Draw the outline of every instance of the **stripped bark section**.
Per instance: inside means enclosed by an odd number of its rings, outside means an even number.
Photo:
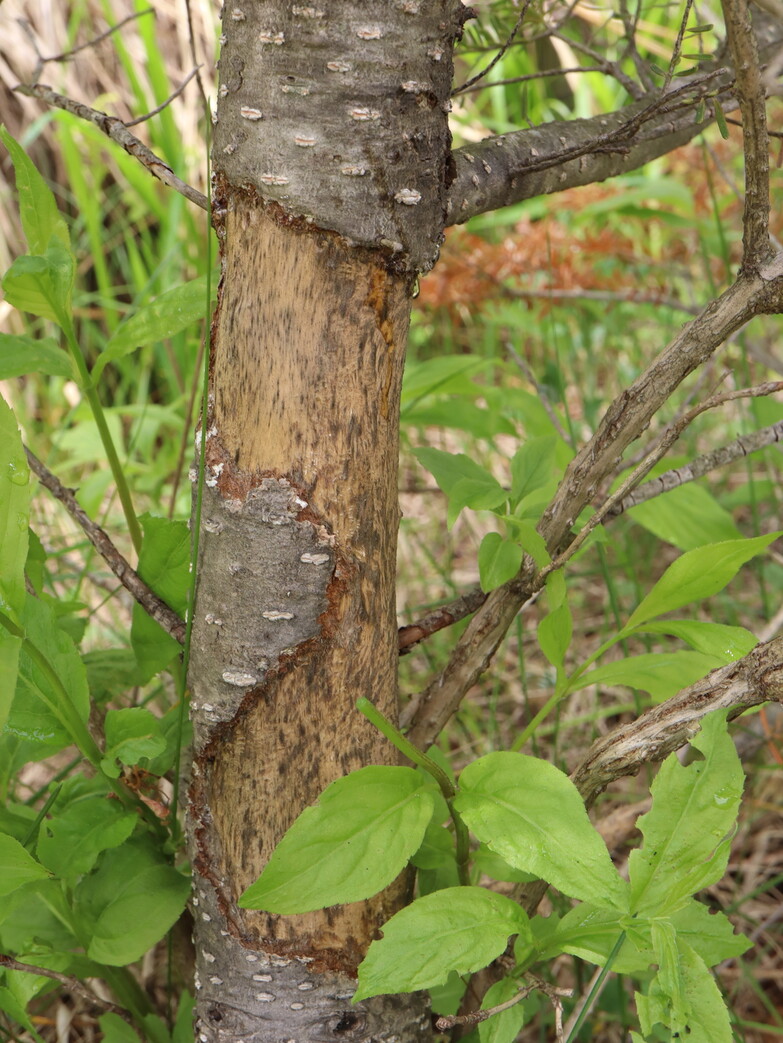
[[[224,236],[224,276],[213,331],[210,420],[206,441],[201,554],[190,671],[195,747],[190,796],[191,850],[194,866],[199,1033],[202,1039],[332,1039],[334,1032],[349,1039],[422,1039],[430,1029],[422,998],[376,999],[351,1007],[356,968],[380,926],[407,899],[407,876],[372,901],[284,918],[236,907],[239,896],[258,875],[291,822],[332,780],[369,763],[395,763],[397,753],[354,708],[357,697],[368,696],[386,715],[395,718],[397,646],[394,591],[399,401],[410,306],[410,278],[389,272],[381,256],[345,244],[339,236],[291,220],[273,204],[265,206],[252,194],[218,185]]]

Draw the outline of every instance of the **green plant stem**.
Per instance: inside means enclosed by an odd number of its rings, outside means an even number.
[[[356,707],[401,753],[428,773],[435,779],[447,804],[455,830],[456,861],[460,883],[464,886],[470,886],[469,868],[469,834],[467,828],[453,805],[453,799],[456,795],[456,790],[445,772],[430,758],[415,746],[364,696],[356,700]]]
[[[594,983],[568,1036],[566,1043],[572,1043],[576,1038],[585,1020],[591,1011],[593,1003],[599,994],[615,960],[626,938],[626,932],[622,931],[614,945],[599,976]]]
[[[181,753],[187,698],[187,676],[191,647],[196,593],[202,507],[205,472],[206,434],[208,429],[209,371],[211,348],[211,299],[212,253],[211,225],[208,221],[206,251],[207,256],[206,279],[205,324],[200,421],[200,445],[196,494],[192,526],[192,550],[185,637],[183,647],[181,672],[177,680],[177,690],[179,697],[179,709],[177,727],[177,752],[173,768],[172,807],[172,833],[177,833],[177,811],[179,798]],[[208,216],[212,213],[211,174],[209,160],[206,179],[208,196]],[[210,153],[210,119],[206,119],[207,131],[206,150],[208,158]]]
[[[81,388],[86,397],[98,430],[117,489],[132,542],[137,554],[140,552],[142,540],[141,528],[133,505],[129,487],[110,432],[106,420],[102,406],[82,352],[78,343],[70,316],[64,316],[61,324],[70,354],[78,372]]]

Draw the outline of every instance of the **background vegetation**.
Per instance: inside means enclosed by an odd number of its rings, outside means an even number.
[[[400,623],[407,623],[478,583],[478,545],[498,523],[488,511],[464,511],[448,529],[445,497],[413,452],[424,446],[468,454],[503,482],[520,439],[559,433],[571,445],[594,429],[606,405],[703,302],[725,286],[740,257],[742,156],[739,129],[730,123],[631,176],[514,206],[451,231],[435,271],[421,281],[404,393],[399,572]],[[32,82],[37,64],[86,43],[134,13],[118,33],[42,67],[40,81],[127,121],[146,115],[169,100],[193,69],[192,43],[211,97],[218,25],[215,5],[204,0],[155,4],[155,13],[130,0],[87,0],[61,5],[5,0],[0,9],[0,119],[43,171],[69,221],[78,264],[74,308],[79,345],[92,364],[127,317],[172,287],[207,273],[205,215],[156,181],[89,124],[11,92],[19,81]],[[576,627],[570,656],[581,662],[608,638],[678,553],[710,541],[766,534],[780,527],[781,455],[775,445],[615,519],[571,568],[569,586]],[[734,733],[749,781],[726,877],[702,898],[730,915],[754,946],[718,969],[738,1040],[761,1043],[783,1038],[783,832],[780,819],[780,720],[768,709],[743,721]],[[40,488],[32,502],[37,584],[84,655],[97,721],[113,710],[144,706],[173,728],[178,700],[173,674],[148,676],[130,642],[132,604],[62,506]],[[139,511],[183,521],[190,515],[190,468],[203,332],[195,324],[115,360],[105,370],[99,394]],[[459,94],[452,126],[457,143],[556,118],[594,115],[619,103],[624,90],[599,68],[624,59],[616,19],[624,13],[577,2],[559,35],[512,45],[475,89]],[[3,380],[1,392],[15,409],[26,443],[66,485],[78,488],[79,502],[130,558],[132,549],[93,418],[75,383],[62,375]],[[535,640],[541,607],[531,604],[518,618],[489,675],[464,704],[441,742],[457,764],[510,746],[551,695],[556,674]],[[651,703],[657,693],[604,682],[578,691],[533,733],[533,751],[570,770],[594,739]],[[0,757],[1,830],[18,834],[33,826],[47,801],[68,787],[81,760],[71,746],[55,750],[7,745]],[[94,1013],[68,984],[7,970],[3,991],[23,1007],[37,995],[25,1030],[4,1007],[0,1031],[7,1038],[95,1039]],[[694,398],[783,376],[779,318],[757,319],[683,388],[673,408],[683,411]],[[747,566],[727,591],[701,604],[697,618],[745,627],[762,640],[780,632],[783,558],[773,549]],[[186,181],[206,191],[206,126],[195,80],[135,131]],[[783,420],[779,396],[734,402],[695,421],[659,470],[675,467],[740,435]],[[164,942],[135,965],[133,975],[164,1020],[173,1018],[188,966],[187,925],[168,950]],[[620,865],[638,840],[634,818],[646,808],[652,772],[613,786],[596,809],[601,831]],[[459,50],[458,84],[483,69],[513,28],[518,9],[504,0],[482,5]],[[621,1040],[632,1018],[630,993],[619,976],[607,988],[582,1039]],[[666,68],[681,16],[678,5],[650,3],[643,8],[639,41]],[[4,153],[0,203],[0,267],[5,270],[24,249],[9,159]],[[445,638],[437,633],[402,659],[402,693],[419,691],[446,656]],[[552,973],[559,983],[581,983],[585,972],[577,958],[563,957]],[[171,764],[158,789],[137,783],[150,806],[171,800]],[[624,647],[621,652],[670,652],[677,644],[663,635]],[[29,333],[17,311],[0,301],[0,330]],[[694,35],[687,53],[710,55],[718,37],[710,29]],[[551,1013],[544,1010],[521,1040],[549,1039]],[[557,13],[557,5],[534,4],[530,16],[544,28]],[[100,1032],[120,1040],[123,1029],[103,1015]],[[706,3],[697,12],[701,25],[720,21]],[[582,64],[598,71],[537,77]],[[0,938],[10,948],[14,925],[6,918]],[[783,211],[772,217],[774,233],[783,237]]]

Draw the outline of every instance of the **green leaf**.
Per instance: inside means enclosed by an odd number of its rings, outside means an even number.
[[[570,687],[571,692],[593,684],[614,685],[623,685],[649,692],[655,702],[661,702],[669,698],[685,687],[707,675],[712,670],[725,664],[725,659],[695,651],[683,650],[667,653],[646,653],[605,664],[577,678]]]
[[[545,939],[541,951],[541,959],[551,959],[565,952],[600,966],[604,965],[626,926],[628,917],[614,910],[598,908],[593,903],[580,903],[568,912],[557,925],[551,936]],[[641,974],[647,970],[653,956],[649,941],[649,922],[637,918],[633,922],[633,935],[629,932],[612,965],[612,971],[623,974]]]
[[[0,1009],[7,1014],[27,1031],[37,1043],[44,1043],[41,1036],[36,1031],[34,1025],[26,1011],[24,1004],[20,1003],[9,989],[0,985]]]
[[[549,662],[556,667],[563,667],[565,655],[571,643],[573,624],[571,612],[567,601],[563,601],[560,605],[543,618],[539,624],[537,633],[539,644]]]
[[[714,98],[713,101],[715,112],[716,121],[721,135],[724,140],[729,139],[729,131],[724,112],[721,104],[718,98]]]
[[[162,294],[153,301],[140,307],[119,327],[97,359],[92,370],[93,380],[97,380],[107,364],[127,355],[141,346],[168,338],[204,318],[206,310],[206,276],[204,275],[176,287]],[[218,279],[213,276],[211,304],[216,300]]]
[[[26,598],[24,572],[28,548],[29,503],[30,499],[29,470],[15,416],[5,400],[0,395],[0,612],[9,615],[14,622],[19,622]],[[0,726],[4,719],[0,711]],[[0,709],[4,696],[0,695]]]
[[[486,592],[490,592],[514,577],[518,573],[522,563],[524,552],[520,545],[503,538],[499,533],[491,532],[483,537],[479,550],[478,559],[481,587]]]
[[[54,238],[43,255],[24,255],[15,260],[2,279],[2,286],[7,301],[16,308],[53,321],[62,327],[69,319],[71,308],[71,296],[74,274],[74,260],[72,255]]]
[[[493,478],[487,471],[465,454],[454,454],[428,447],[421,447],[413,450],[413,454],[422,465],[432,474],[440,488],[449,496],[456,483],[464,479],[473,479],[479,483],[494,482]]]
[[[707,966],[714,966],[724,960],[739,956],[750,948],[752,944],[744,935],[735,933],[733,925],[725,914],[712,911],[705,905],[692,898],[670,918],[677,932],[677,936],[697,950]]]
[[[31,856],[15,838],[7,834],[0,833],[0,896],[7,896],[29,882],[49,877],[47,870]]]
[[[590,822],[581,797],[569,778],[554,766],[538,758],[507,752],[488,754],[468,765],[461,774],[455,806],[472,832],[511,865],[548,881],[568,896],[623,910],[628,906],[627,886],[617,873],[602,839]]]
[[[105,722],[106,753],[100,765],[105,774],[115,778],[119,777],[120,771],[115,764],[117,760],[126,765],[137,765],[140,759],[156,757],[166,749],[166,741],[161,733],[160,722],[149,710],[139,707],[107,711]]]
[[[667,967],[668,974],[658,974],[652,983],[647,996],[637,993],[635,997],[641,1026],[645,1037],[650,1038],[656,1024],[662,1024],[671,1034],[673,1038],[686,1039],[691,1043],[731,1043],[734,1038],[728,1013],[715,980],[698,954],[678,937],[676,947],[676,964],[667,953],[661,953],[661,958],[672,961]]]
[[[190,890],[190,879],[162,860],[159,852],[149,843],[131,840],[120,846],[104,852],[97,870],[82,879],[75,892],[75,909],[81,924],[81,931],[91,938],[87,952],[88,958],[113,966],[120,966],[137,960],[161,939],[182,913]]]
[[[742,767],[726,727],[726,711],[709,714],[703,721],[700,733],[691,740],[691,745],[703,753],[703,758],[683,767],[674,753],[662,765],[652,786],[653,803],[651,811],[639,819],[638,826],[644,836],[644,845],[629,856],[632,911],[642,915],[661,916],[676,912],[695,893],[719,880],[725,871],[744,783]]]
[[[513,1043],[525,1021],[525,1007],[521,1001],[507,1009],[492,1016],[485,1021],[479,1023],[478,1030],[481,1043]],[[482,1011],[497,1006],[514,998],[519,992],[522,984],[514,979],[506,977],[495,983],[487,990],[481,1005]]]
[[[126,813],[117,801],[108,799],[108,794],[91,787],[81,798],[70,804],[52,818],[43,823],[37,847],[37,854],[42,863],[61,879],[70,884],[93,868],[101,852],[124,843],[131,835],[138,820],[136,813]]]
[[[55,686],[51,675],[23,646],[19,661],[19,675],[6,726],[9,732],[44,747],[47,755],[72,743],[83,746],[90,706],[86,674],[79,652],[70,636],[61,627],[51,603],[28,596],[22,619],[27,638],[47,662],[62,685],[64,692]]]
[[[559,472],[555,463],[555,453],[559,437],[552,435],[527,440],[517,451],[511,461],[511,497],[512,507],[516,507],[522,499],[540,489],[559,477]]]
[[[239,906],[284,914],[301,913],[333,905],[363,900],[379,892],[396,878],[419,847],[435,805],[427,780],[411,768],[370,766],[335,781],[325,790],[316,806],[305,809],[277,846],[261,876],[240,897]]]
[[[23,229],[31,254],[42,254],[54,236],[70,252],[70,237],[67,225],[57,207],[55,197],[26,153],[5,128],[0,127],[0,137],[11,155],[15,170],[16,186]]]
[[[98,1017],[98,1021],[102,1036],[103,1043],[139,1043],[139,1036],[133,1028],[117,1014],[110,1012]]]
[[[738,539],[741,535],[728,511],[717,502],[707,489],[693,482],[671,490],[633,508],[628,512],[631,518],[660,539],[671,543],[683,551],[691,550],[709,543]]]
[[[486,360],[482,355],[439,355],[421,362],[412,361],[405,369],[402,392],[402,416],[407,418],[407,414],[419,400],[428,395],[441,394],[475,395],[478,389],[474,383],[469,379],[469,375],[486,367]]]
[[[447,828],[431,820],[427,827],[423,840],[419,847],[409,860],[416,868],[433,870],[455,863],[455,849],[454,838]]]
[[[367,956],[358,969],[359,984],[354,1001],[385,993],[410,992],[444,983],[450,971],[467,974],[485,967],[505,949],[511,934],[529,934],[529,922],[524,910],[510,899],[479,887],[455,887],[433,893],[418,899],[391,918],[382,928],[383,938],[371,944]]]
[[[685,605],[711,596],[724,588],[733,578],[741,566],[759,554],[782,533],[778,531],[768,535],[707,545],[687,552],[674,561],[632,614],[625,627],[624,632],[664,613],[673,611]]]
[[[668,634],[687,642],[696,651],[719,658],[725,663],[737,660],[748,654],[758,643],[756,637],[744,628],[704,621],[678,620],[666,620],[644,624],[637,628],[639,632]]]
[[[40,373],[68,377],[73,377],[73,369],[70,358],[53,337],[38,338],[0,333],[0,379],[12,378],[32,373]]]
[[[144,535],[138,567],[139,575],[172,609],[184,617],[190,582],[191,537],[186,522],[174,521],[145,514],[140,517]],[[143,683],[167,666],[181,650],[179,643],[167,633],[138,604],[134,604],[132,616],[131,641]]]

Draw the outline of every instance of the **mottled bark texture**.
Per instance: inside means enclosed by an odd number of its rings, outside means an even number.
[[[442,236],[449,174],[448,95],[452,74],[451,49],[464,9],[447,0],[320,3],[313,6],[242,0],[224,9],[220,96],[214,148],[215,221],[222,243],[222,277],[213,335],[200,559],[189,677],[195,738],[189,813],[195,892],[198,1038],[202,1041],[419,1040],[430,1035],[430,1020],[421,996],[382,998],[351,1006],[356,968],[378,928],[407,899],[407,877],[371,901],[293,918],[238,909],[237,898],[258,875],[291,821],[335,778],[368,763],[393,763],[396,753],[353,707],[365,695],[390,717],[397,715],[395,581],[399,401],[413,273],[432,265]]]

